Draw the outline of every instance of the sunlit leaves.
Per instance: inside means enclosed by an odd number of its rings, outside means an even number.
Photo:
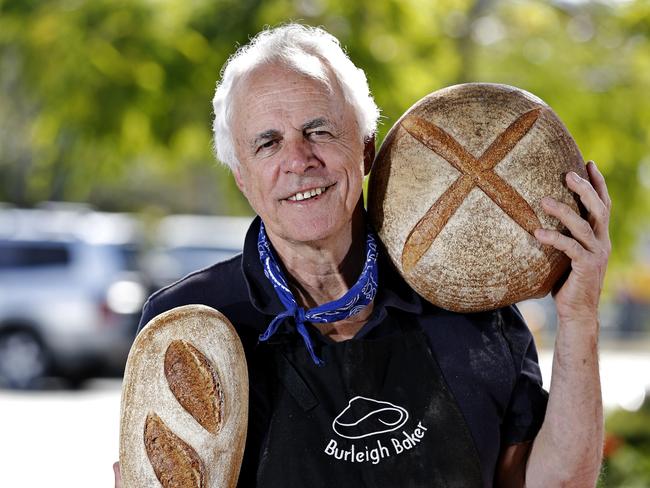
[[[51,197],[87,201],[108,209],[135,210],[154,205],[168,211],[240,212],[248,208],[225,171],[218,169],[211,153],[211,99],[221,66],[231,52],[266,25],[296,19],[323,26],[339,38],[357,64],[364,68],[383,115],[377,142],[408,107],[432,90],[463,81],[491,81],[517,85],[537,94],[553,107],[575,137],[586,159],[595,159],[606,174],[614,201],[612,230],[616,261],[622,258],[650,213],[650,190],[645,168],[650,157],[650,4],[642,0],[623,2],[576,2],[444,0],[433,2],[422,0],[239,0],[162,0],[106,1],[53,0],[46,2],[0,1],[0,199],[28,205]]]

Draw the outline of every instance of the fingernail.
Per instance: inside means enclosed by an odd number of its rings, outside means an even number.
[[[579,183],[581,180],[580,176],[576,173],[572,171],[569,174],[569,176],[574,182]]]
[[[534,234],[536,238],[542,238],[546,236],[547,235],[547,231],[545,229],[541,228],[534,230]]]

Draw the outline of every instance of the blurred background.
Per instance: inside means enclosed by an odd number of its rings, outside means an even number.
[[[646,0],[555,1],[509,0],[237,0],[48,0],[0,0],[0,439],[0,487],[112,486],[111,465],[118,455],[120,377],[143,302],[150,293],[189,272],[239,252],[251,212],[227,171],[215,161],[211,151],[211,100],[221,65],[232,51],[265,26],[292,20],[323,26],[342,41],[354,62],[365,70],[382,115],[378,141],[407,108],[426,94],[447,85],[474,80],[513,84],[539,95],[557,112],[575,138],[585,158],[595,160],[606,177],[614,204],[610,231],[614,247],[602,301],[601,371],[607,418],[606,458],[601,487],[650,487],[650,28],[650,3]],[[519,304],[537,338],[545,384],[549,385],[555,321],[551,298]]]

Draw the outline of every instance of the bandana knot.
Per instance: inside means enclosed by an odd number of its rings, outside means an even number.
[[[266,234],[264,223],[261,221],[258,239],[258,250],[265,275],[272,285],[285,310],[273,319],[263,334],[259,336],[259,341],[265,341],[275,334],[285,319],[293,317],[296,325],[296,329],[301,336],[310,355],[315,364],[321,366],[325,363],[315,353],[313,343],[305,322],[324,323],[330,323],[346,319],[360,312],[371,303],[376,294],[378,281],[377,260],[377,239],[369,227],[366,234],[366,257],[362,272],[358,280],[343,296],[338,299],[307,310],[299,306],[275,257]]]

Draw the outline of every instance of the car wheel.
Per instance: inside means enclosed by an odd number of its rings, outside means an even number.
[[[18,329],[0,332],[0,385],[17,389],[27,389],[38,385],[39,380],[44,377],[48,369],[48,355],[44,346],[37,336],[29,330]]]

